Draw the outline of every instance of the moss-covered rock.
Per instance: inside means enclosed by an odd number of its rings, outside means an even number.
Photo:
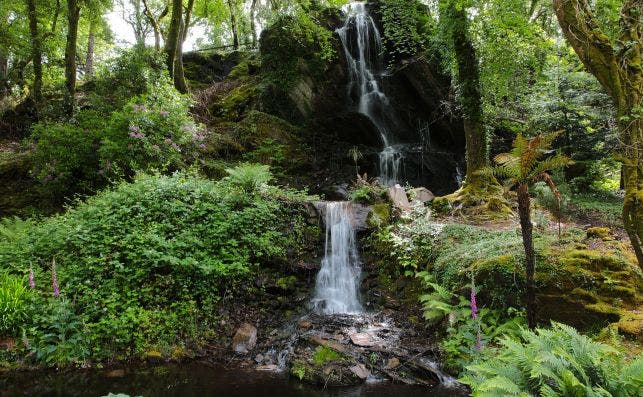
[[[391,210],[389,204],[383,203],[378,203],[371,206],[372,211],[368,214],[367,222],[368,226],[372,228],[379,228],[389,224],[391,217]]]

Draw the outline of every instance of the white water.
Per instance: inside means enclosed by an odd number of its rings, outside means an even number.
[[[322,261],[322,265],[316,279],[315,296],[312,302],[315,310],[323,314],[346,313],[356,313],[362,311],[358,290],[361,270],[356,243],[356,233],[352,223],[353,216],[352,211],[352,206],[350,202],[329,202],[321,204],[321,211],[325,214],[326,232],[325,255]]]
[[[343,45],[348,66],[349,76],[349,97],[355,89],[358,96],[358,111],[370,119],[376,127],[384,147],[379,156],[379,176],[382,183],[392,186],[399,182],[400,163],[403,158],[403,154],[400,150],[400,145],[395,145],[395,138],[392,127],[395,123],[395,116],[389,100],[383,91],[379,80],[383,72],[383,56],[381,35],[369,13],[364,2],[351,2],[344,9],[348,16],[343,26],[337,30]]]

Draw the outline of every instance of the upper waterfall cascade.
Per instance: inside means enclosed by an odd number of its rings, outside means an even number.
[[[383,90],[381,81],[385,71],[383,64],[382,37],[372,17],[370,16],[365,2],[352,2],[345,6],[344,10],[347,15],[345,22],[337,31],[343,45],[348,66],[349,77],[348,90],[349,96],[357,95],[357,110],[370,119],[378,131],[384,148],[379,155],[379,177],[382,183],[389,185],[394,185],[399,182],[401,168],[404,155],[402,149],[404,145],[397,142],[395,134],[396,116],[389,99]]]

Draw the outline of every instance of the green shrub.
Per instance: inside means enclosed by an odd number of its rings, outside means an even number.
[[[522,330],[518,340],[507,337],[501,341],[501,348],[494,350],[483,356],[479,363],[467,367],[467,371],[460,381],[471,386],[474,396],[522,396],[531,395],[554,396],[643,396],[643,361],[641,357],[628,364],[624,362],[623,355],[613,348],[590,339],[569,326],[553,323],[552,329]]]
[[[35,354],[36,359],[49,366],[59,365],[80,364],[89,356],[89,342],[85,326],[81,317],[75,313],[72,303],[65,299],[58,299],[52,298],[48,300],[35,300],[30,308],[31,312],[30,327],[25,332],[25,338],[29,350]]]
[[[32,127],[32,138],[36,143],[34,155],[32,172],[41,185],[43,192],[54,201],[60,201],[63,197],[76,193],[84,193],[106,182],[99,172],[99,161],[98,150],[102,133],[105,126],[105,118],[97,112],[90,110],[82,110],[77,115],[75,119],[65,123],[61,122],[43,122],[36,124]]]
[[[154,171],[165,172],[180,169],[194,161],[199,148],[204,148],[205,135],[201,127],[195,124],[189,114],[190,98],[179,93],[169,84],[151,88],[149,93],[134,98],[120,111],[114,112],[103,135],[99,152],[101,165],[99,172],[108,175],[124,175],[130,177],[137,171]]]
[[[61,296],[74,300],[74,306],[89,332],[91,357],[97,359],[138,355],[149,349],[163,350],[179,339],[188,343],[200,337],[196,329],[204,332],[216,317],[214,306],[221,296],[248,287],[247,281],[262,264],[282,264],[300,252],[307,234],[306,213],[301,201],[306,195],[266,186],[261,192],[250,195],[230,180],[214,182],[187,174],[177,174],[170,177],[141,175],[132,183],[123,182],[113,189],[93,197],[62,214],[32,225],[27,233],[21,233],[14,239],[0,239],[0,267],[15,273],[22,272],[33,264],[36,275],[36,288],[39,293],[51,295],[51,281],[39,282],[49,271],[51,260],[55,257]],[[36,330],[45,328],[44,321],[36,324]],[[82,359],[83,355],[74,354],[74,358]],[[57,356],[47,360],[59,361]]]
[[[29,292],[26,282],[21,278],[4,274],[0,274],[0,336],[17,336],[28,314],[27,307]]]
[[[143,46],[135,46],[130,49],[119,50],[119,55],[99,65],[95,77],[91,85],[90,97],[91,107],[105,114],[120,109],[127,104],[132,97],[146,94],[151,87],[171,85],[166,66],[165,54],[152,48]]]

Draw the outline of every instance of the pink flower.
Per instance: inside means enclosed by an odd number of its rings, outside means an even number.
[[[31,289],[35,289],[35,286],[34,275],[32,267],[30,267],[29,280],[29,285]]]
[[[53,286],[54,297],[58,298],[60,294],[57,277],[56,268],[55,257],[52,264],[52,288]]]
[[[169,114],[170,113],[164,110],[162,111],[160,111],[159,114],[164,117],[167,117]]]
[[[205,149],[206,147],[206,145],[204,144],[200,144],[199,147],[201,149]]]
[[[170,138],[166,138],[164,141],[165,144],[172,144],[172,139]]]
[[[472,284],[471,293],[471,304],[472,318],[475,320],[477,318],[477,314],[478,310],[476,300],[475,288]]]

